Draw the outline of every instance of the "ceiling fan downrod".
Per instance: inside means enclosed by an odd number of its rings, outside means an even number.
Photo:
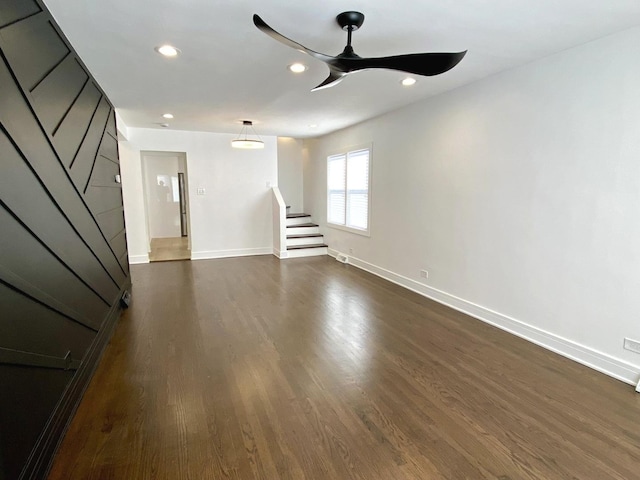
[[[364,21],[365,16],[361,12],[351,11],[339,13],[336,18],[337,22],[343,30],[347,31],[347,43],[340,57],[359,58],[359,56],[355,54],[352,45],[352,33],[360,28]]]

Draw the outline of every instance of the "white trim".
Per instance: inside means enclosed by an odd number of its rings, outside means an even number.
[[[339,224],[332,223],[327,220],[327,227],[336,229],[355,234],[367,237],[371,237],[369,230],[364,230]]]
[[[636,366],[611,356],[520,321],[416,281],[349,255],[349,264],[373,274],[477,319],[513,334],[572,360],[631,385],[636,385],[640,380],[640,369]],[[339,252],[329,248],[329,255],[335,257]]]
[[[288,258],[288,254],[287,250],[279,250],[275,248],[273,250],[273,255],[280,259]]]
[[[121,109],[115,108],[115,115],[117,132],[119,141],[128,141],[129,137],[129,128],[124,121],[120,115],[119,110]]]
[[[143,255],[129,255],[129,264],[141,264],[150,263],[149,257],[148,253]]]
[[[272,247],[264,247],[260,248],[237,249],[225,250],[207,251],[191,252],[191,260],[197,260],[210,259],[234,257],[262,255],[271,255],[273,251]]]
[[[286,252],[286,230],[287,226],[286,211],[286,204],[278,187],[274,186],[272,189],[272,208],[273,230],[273,244],[274,254],[280,258],[281,258],[283,248]],[[279,251],[279,254],[274,252]]]

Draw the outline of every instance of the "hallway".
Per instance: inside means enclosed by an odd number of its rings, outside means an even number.
[[[403,479],[628,479],[635,476],[640,460],[640,398],[631,387],[360,270],[324,256],[280,261],[271,255],[190,262],[167,262],[132,266],[133,304],[123,315],[57,455],[50,479],[328,479],[398,480]]]
[[[188,237],[157,238],[152,238],[150,242],[151,251],[149,253],[149,261],[152,262],[166,261],[183,260],[189,260],[191,257],[189,246]]]

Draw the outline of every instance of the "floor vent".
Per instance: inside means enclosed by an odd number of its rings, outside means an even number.
[[[336,260],[344,264],[347,264],[348,262],[348,256],[344,254],[340,253],[339,252],[336,256]]]

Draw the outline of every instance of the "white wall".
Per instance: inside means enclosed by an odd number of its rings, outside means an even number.
[[[304,205],[319,223],[331,249],[352,255],[360,266],[535,341],[629,383],[638,381],[640,355],[622,349],[624,336],[640,340],[640,100],[640,56],[635,53],[640,42],[640,28],[635,28],[481,81],[316,140],[307,142],[309,157],[304,170]],[[326,227],[326,156],[338,149],[373,141],[371,238]],[[428,269],[429,279],[420,279],[419,269]]]
[[[304,146],[302,140],[289,137],[278,137],[278,186],[286,205],[291,207],[290,211],[293,213],[304,213],[303,192],[303,152]]]
[[[232,149],[229,142],[236,136],[228,134],[133,128],[128,127],[128,142],[120,141],[123,186],[129,255],[132,263],[148,260],[145,225],[142,181],[141,151],[185,152],[187,165],[187,182],[189,194],[190,232],[192,259],[259,254],[271,254],[273,249],[271,199],[270,187],[277,182],[277,143],[275,137],[263,137],[265,149],[255,151]],[[205,188],[206,195],[196,195],[198,188]]]
[[[143,177],[141,163],[140,151],[124,137],[118,141],[124,211],[129,262],[133,264],[149,262],[148,223],[146,217],[143,187]],[[118,131],[127,129],[126,125],[120,120],[118,124]]]

